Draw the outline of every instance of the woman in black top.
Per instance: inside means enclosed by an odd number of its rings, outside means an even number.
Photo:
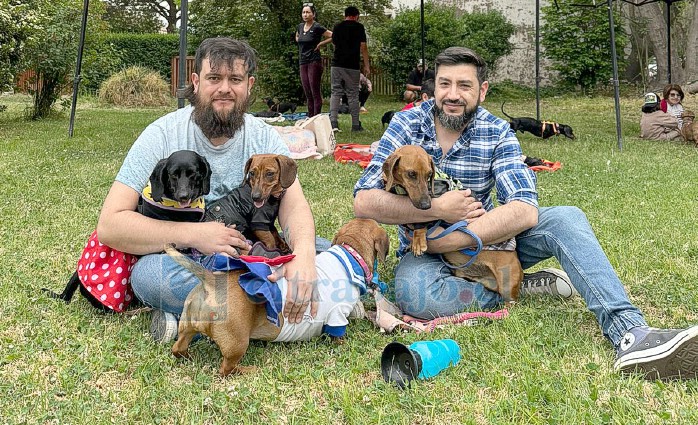
[[[304,3],[302,10],[302,18],[304,22],[298,25],[297,31],[295,37],[299,47],[299,53],[300,75],[304,92],[307,99],[308,109],[308,116],[311,117],[320,113],[322,105],[321,80],[323,69],[319,48],[327,43],[331,42],[332,32],[327,29],[315,21],[316,15],[316,9],[312,3]],[[325,40],[321,40],[324,36]]]

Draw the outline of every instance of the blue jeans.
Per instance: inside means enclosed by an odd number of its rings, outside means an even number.
[[[135,263],[131,276],[131,283],[134,293],[145,305],[171,313],[178,317],[182,314],[185,300],[190,292],[200,281],[188,270],[179,265],[168,254],[150,254],[142,257]],[[332,243],[324,238],[316,237],[316,252],[326,251]]]
[[[516,236],[518,256],[524,270],[551,257],[556,258],[586,303],[589,310],[595,314],[604,335],[617,347],[626,331],[633,327],[646,325],[643,315],[628,299],[626,292],[601,247],[585,215],[579,208],[563,206],[559,207],[540,207],[539,212],[539,223],[534,227]],[[400,260],[395,273],[395,284],[396,302],[403,312],[416,317],[427,319],[456,314],[471,309],[493,309],[503,301],[498,293],[486,289],[482,285],[453,276],[438,256],[426,255],[415,257],[409,252]]]

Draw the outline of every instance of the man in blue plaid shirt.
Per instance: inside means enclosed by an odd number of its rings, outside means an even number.
[[[372,218],[382,223],[399,225],[440,220],[446,223],[468,222],[467,228],[481,239],[484,245],[503,244],[503,249],[516,249],[522,267],[526,269],[548,258],[555,257],[564,270],[546,269],[524,277],[521,294],[545,293],[567,297],[580,294],[596,317],[604,334],[618,351],[614,369],[623,372],[639,371],[649,378],[695,378],[698,373],[698,326],[682,329],[658,329],[648,327],[642,313],[630,302],[622,285],[601,247],[584,213],[576,207],[538,207],[535,175],[523,163],[519,143],[507,122],[494,116],[480,106],[488,91],[486,63],[473,50],[452,46],[439,54],[435,61],[435,98],[407,111],[395,115],[380,141],[378,150],[355,187],[354,209],[357,217]],[[475,239],[464,232],[455,231],[440,239],[429,241],[427,253],[416,258],[407,248],[410,240],[400,225],[400,261],[395,272],[395,300],[405,313],[423,319],[452,315],[473,308],[493,308],[502,302],[501,296],[477,283],[453,276],[437,254],[476,246]],[[390,154],[402,145],[420,145],[431,155],[437,167],[468,189],[448,192],[433,200],[430,210],[416,209],[407,197],[393,194],[385,190],[381,167]],[[497,207],[490,195],[494,187],[497,195]],[[432,236],[438,235],[444,228],[438,228]]]

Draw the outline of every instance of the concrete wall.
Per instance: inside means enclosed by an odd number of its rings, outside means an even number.
[[[465,12],[497,10],[501,12],[509,22],[515,25],[516,29],[510,40],[513,44],[514,48],[512,53],[500,59],[496,66],[496,73],[490,74],[490,80],[494,82],[506,80],[511,80],[517,83],[530,86],[535,86],[535,22],[536,4],[535,0],[434,0],[445,5],[452,5]],[[541,49],[540,77],[542,85],[548,84],[550,77],[555,73],[546,69],[547,62],[542,56],[542,47]],[[413,8],[420,8],[420,0],[392,0],[395,11],[400,7]],[[547,6],[550,2],[545,0],[540,0],[541,6]],[[541,14],[541,26],[544,21]]]

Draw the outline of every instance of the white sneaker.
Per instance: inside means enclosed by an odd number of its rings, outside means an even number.
[[[579,295],[578,291],[573,286],[567,274],[562,270],[551,268],[547,268],[530,274],[524,274],[520,292],[523,295],[552,295],[567,298]]]
[[[164,310],[153,309],[151,313],[151,319],[150,332],[151,336],[155,342],[162,343],[170,342],[176,339],[178,331],[178,321],[174,314],[163,311]]]

